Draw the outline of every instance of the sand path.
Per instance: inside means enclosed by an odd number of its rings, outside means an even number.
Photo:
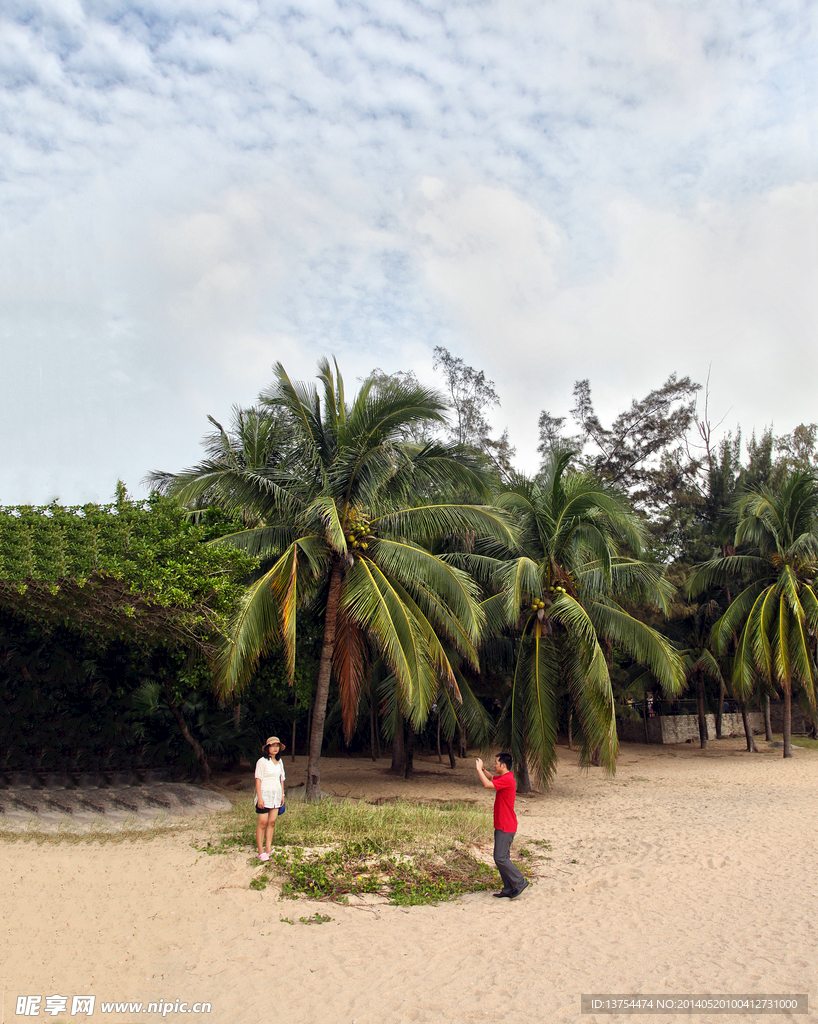
[[[536,884],[518,901],[495,900],[485,892],[435,907],[349,907],[278,900],[276,890],[252,891],[247,886],[256,869],[244,852],[211,858],[196,852],[189,833],[151,840],[98,845],[2,843],[0,911],[6,1020],[14,1020],[17,995],[95,994],[99,1016],[121,1024],[157,1020],[157,1014],[100,1013],[99,1001],[210,1000],[211,1014],[180,1018],[223,1024],[252,1024],[270,1016],[287,1024],[385,1024],[407,1021],[617,1022],[634,1017],[580,1015],[580,993],[815,993],[815,919],[818,897],[814,860],[818,827],[818,751],[800,751],[788,762],[774,754],[746,755],[740,741],[723,740],[704,755],[690,745],[668,748],[624,745],[616,777],[579,772],[565,749],[556,782],[548,794],[519,802],[520,837],[549,842]],[[476,783],[471,761],[450,772],[433,758],[418,759],[419,779],[409,784],[384,775],[385,762],[328,759],[323,769],[325,787],[341,795],[386,794],[491,800]],[[288,925],[280,919],[311,915],[318,908],[333,919],[323,926]],[[705,1014],[688,1017],[650,1016],[648,1021],[729,1019]],[[296,784],[306,765],[287,760],[288,780]]]

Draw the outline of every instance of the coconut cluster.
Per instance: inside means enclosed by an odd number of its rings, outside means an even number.
[[[539,610],[543,610],[546,606],[546,600],[540,600],[531,602],[530,609],[533,613]],[[555,586],[549,589],[551,594],[558,593],[566,594],[567,593],[566,589],[560,586]],[[551,603],[550,598],[547,604]]]
[[[356,523],[348,525],[345,533],[345,537],[348,547],[354,549],[359,549],[365,551],[368,549],[368,539],[372,538],[370,523],[367,521],[360,520]]]

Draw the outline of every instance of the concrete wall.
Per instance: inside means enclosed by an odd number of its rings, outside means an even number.
[[[798,702],[795,698],[792,702],[791,719],[792,735],[805,735],[811,727]],[[783,702],[771,703],[770,714],[773,733],[783,733]]]
[[[648,717],[648,743],[665,744],[681,743],[691,739],[699,742],[698,715],[680,715],[674,716]],[[620,740],[642,743],[646,743],[644,722],[637,719],[617,720],[617,729]],[[740,712],[722,715],[722,737],[744,736],[742,717]],[[759,712],[749,712],[750,727],[756,734],[764,732],[763,715]],[[707,718],[709,739],[714,739],[716,735],[714,714],[708,714]],[[775,719],[772,726],[775,730]]]

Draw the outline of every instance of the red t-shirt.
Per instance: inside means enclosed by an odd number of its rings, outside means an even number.
[[[514,808],[516,789],[516,784],[513,773],[509,771],[501,775],[494,776],[492,780],[496,792],[494,807],[494,829],[504,832],[516,833],[518,824]]]

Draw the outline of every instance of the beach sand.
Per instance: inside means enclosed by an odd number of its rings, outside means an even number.
[[[363,907],[278,899],[276,888],[254,891],[247,886],[259,867],[246,852],[207,857],[194,849],[195,832],[112,844],[2,842],[0,883],[5,1021],[15,1020],[18,995],[97,995],[94,1020],[151,1022],[161,1014],[100,1013],[99,1001],[210,1001],[212,1012],[180,1018],[222,1024],[254,1024],[267,1018],[287,1024],[390,1024],[394,1022],[554,1022],[634,1020],[631,1016],[580,1015],[580,993],[773,994],[816,993],[815,919],[818,902],[815,856],[818,809],[818,751],[800,750],[786,762],[778,750],[748,756],[740,740],[722,740],[703,753],[693,744],[662,748],[624,744],[615,777],[576,768],[576,755],[562,747],[558,776],[548,793],[518,800],[519,832],[512,855],[524,840],[545,840],[533,885],[515,902],[479,893],[436,906],[403,908],[381,904]],[[471,758],[450,771],[433,756],[416,758],[417,778],[409,783],[386,775],[387,760],[326,759],[321,770],[324,788],[334,794],[475,800],[490,805],[491,795],[478,785]],[[303,780],[306,759],[285,757],[289,785]],[[689,1017],[651,1016],[648,1021],[732,1019],[705,1013]],[[297,923],[318,910],[333,920],[319,926]],[[67,1021],[70,1015],[44,1016],[44,997],[38,1019]],[[750,1012],[732,1020],[766,1019]]]

